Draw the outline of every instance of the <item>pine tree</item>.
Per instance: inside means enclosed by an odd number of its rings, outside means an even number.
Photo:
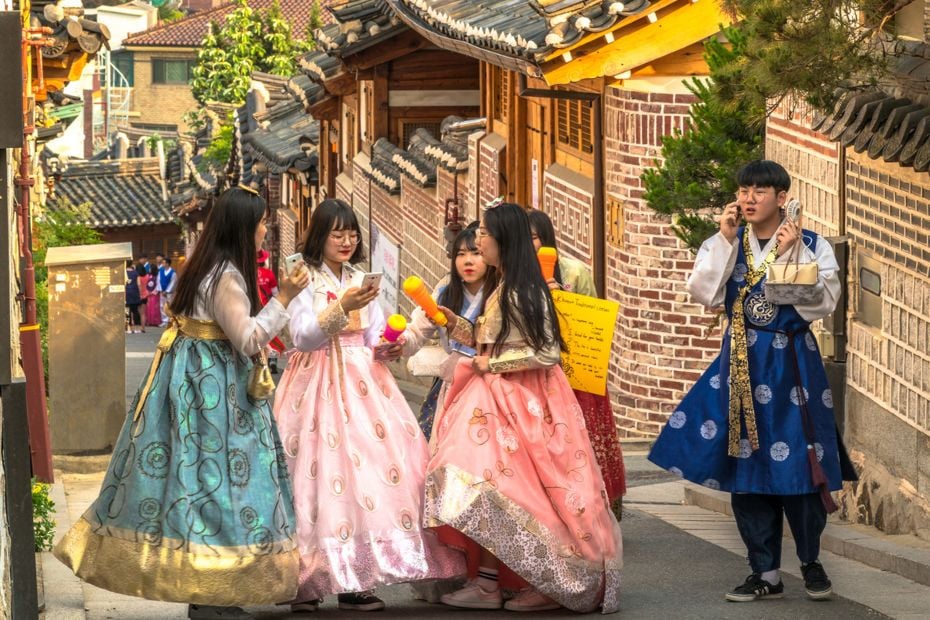
[[[737,188],[735,178],[740,166],[762,156],[764,110],[750,102],[735,100],[728,93],[742,81],[740,61],[744,54],[746,38],[737,28],[725,28],[723,32],[729,46],[713,38],[705,42],[705,59],[710,70],[710,80],[693,79],[686,85],[698,100],[691,108],[691,125],[687,130],[662,139],[662,163],[656,168],[646,170],[641,177],[645,187],[644,198],[650,207],[660,213],[672,216],[672,232],[694,251],[718,229],[713,217],[722,206],[732,201]]]

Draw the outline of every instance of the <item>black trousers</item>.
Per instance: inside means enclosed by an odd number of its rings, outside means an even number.
[[[749,561],[753,572],[759,573],[780,568],[783,530],[783,516],[787,518],[796,546],[799,559],[804,564],[817,560],[820,552],[820,538],[827,522],[827,514],[819,494],[789,495],[735,494],[731,495],[731,504],[741,537],[748,550]]]

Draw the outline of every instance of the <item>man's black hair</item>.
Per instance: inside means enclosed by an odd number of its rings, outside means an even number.
[[[786,170],[779,164],[770,160],[756,160],[745,165],[737,174],[737,182],[740,187],[754,187],[761,188],[772,187],[778,192],[789,190],[791,183],[790,177]]]

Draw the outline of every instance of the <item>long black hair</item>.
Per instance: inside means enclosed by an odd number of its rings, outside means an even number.
[[[365,259],[361,230],[356,216],[351,206],[341,199],[326,199],[319,204],[313,212],[306,232],[300,244],[301,251],[307,264],[316,268],[322,267],[325,245],[330,233],[335,231],[352,230],[358,235],[359,241],[349,261],[353,265]]]
[[[212,277],[209,289],[203,292],[206,299],[212,298],[219,283],[219,276],[225,264],[229,263],[237,269],[245,280],[247,293],[251,306],[250,312],[253,317],[260,309],[257,281],[255,235],[257,228],[267,212],[267,203],[258,194],[233,186],[216,199],[204,225],[203,231],[179,278],[175,297],[171,304],[171,311],[178,315],[190,315],[194,312],[197,297],[205,280]]]
[[[502,271],[499,296],[502,318],[502,327],[494,344],[493,353],[498,356],[512,326],[517,326],[531,346],[538,351],[552,343],[546,333],[546,314],[549,319],[552,338],[565,350],[551,294],[541,272],[531,239],[529,220],[523,208],[514,203],[503,203],[484,212],[484,222],[489,235],[496,240],[499,251],[499,265]]]
[[[438,303],[458,313],[464,305],[465,299],[465,285],[456,268],[456,261],[458,252],[464,250],[473,252],[477,250],[476,239],[476,233],[479,223],[474,221],[458,233],[451,243],[450,260],[450,276],[448,285],[443,289],[438,297]],[[489,279],[496,281],[495,275],[496,271],[492,266],[486,266],[483,289],[487,291],[487,283]]]
[[[550,247],[555,249],[558,256],[558,246],[556,237],[554,227],[550,218],[545,212],[537,209],[533,209],[527,214],[531,230],[537,236],[543,247]],[[561,285],[564,283],[558,261],[556,261],[554,275],[555,280]]]

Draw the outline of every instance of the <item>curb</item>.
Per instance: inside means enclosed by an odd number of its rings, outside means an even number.
[[[45,608],[41,616],[45,620],[82,620],[86,617],[84,596],[82,582],[74,575],[72,571],[54,557],[51,552],[43,551],[41,555],[42,573],[45,596]],[[58,468],[56,462],[55,481],[51,488],[50,495],[55,504],[56,534],[55,539],[56,543],[71,527],[67,498],[62,477],[64,472]]]
[[[865,526],[858,526],[845,522],[828,522],[821,538],[821,548],[841,556],[881,570],[894,573],[920,584],[930,586],[930,549],[917,548],[893,541],[891,536],[882,533],[877,529]],[[728,493],[717,491],[694,485],[687,485],[684,490],[684,503],[696,506],[733,517]],[[785,531],[788,536],[791,529],[786,527]]]
[[[53,454],[53,465],[56,472],[75,474],[92,474],[106,471],[111,458],[111,453],[106,454],[84,455],[73,455]]]
[[[654,442],[654,439],[627,438],[621,438],[619,441],[623,453],[637,454],[641,453],[646,455],[650,450]]]

